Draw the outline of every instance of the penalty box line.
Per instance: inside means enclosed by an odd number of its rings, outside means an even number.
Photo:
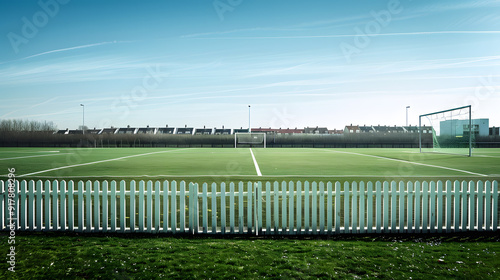
[[[261,172],[258,164],[251,148],[249,148],[250,150],[251,155],[253,160],[256,171],[258,176],[262,176],[262,173]]]
[[[454,171],[465,173],[478,176],[487,177],[488,175],[477,173],[459,169],[452,168],[441,166],[427,164],[397,159],[395,159],[384,157],[372,155],[363,154],[359,153],[348,152],[331,150],[326,150],[322,150],[325,151],[337,153],[342,153],[356,155],[370,157],[381,159],[389,160],[399,162],[429,167],[437,168]]]
[[[155,154],[165,153],[183,150],[189,149],[187,148],[183,149],[180,149],[164,151],[147,153],[134,155],[126,156],[117,158],[98,161],[85,163],[66,166],[59,167],[45,170],[39,171],[18,176],[19,177],[31,176],[34,175],[47,172],[59,170],[69,168],[84,166],[96,164],[101,163],[114,161],[118,160],[131,158],[135,157],[144,156]]]

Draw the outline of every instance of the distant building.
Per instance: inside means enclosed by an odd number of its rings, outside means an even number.
[[[69,130],[70,129],[65,129],[67,130],[59,130],[54,134],[68,134]]]
[[[205,128],[196,128],[194,134],[197,135],[211,135],[212,133],[212,129],[210,128],[211,129]]]
[[[219,128],[215,128],[214,130],[214,134],[217,135],[230,135],[231,133],[231,129]]]
[[[155,128],[145,127],[147,128],[138,128],[135,133],[138,134],[155,134],[156,130]]]
[[[328,134],[338,135],[342,135],[344,132],[344,130],[340,130],[335,129],[327,131],[330,133]]]
[[[193,134],[194,128],[191,128],[185,127],[183,128],[177,128],[177,133],[175,134],[186,134],[191,135]]]
[[[117,133],[118,129],[117,128],[113,128],[114,127],[110,128],[106,128],[102,129],[101,133],[99,134],[113,134]]]
[[[499,136],[500,134],[500,127],[490,127],[489,130],[489,135],[492,136]]]
[[[361,131],[360,127],[357,125],[353,126],[352,124],[350,125],[345,127],[344,132],[344,134],[355,133],[360,133]]]
[[[175,134],[175,128],[171,127],[161,127],[163,128],[158,128],[157,133],[158,134]]]
[[[469,120],[459,120],[454,119],[450,120],[440,121],[440,127],[439,136],[467,136],[469,129]],[[473,135],[484,136],[489,136],[489,119],[472,119],[472,131]]]
[[[132,128],[128,127],[126,128],[118,128],[117,132],[115,133],[118,134],[135,134],[136,132],[136,128]]]
[[[304,133],[307,134],[328,134],[328,129],[325,127],[307,127],[305,128],[304,129]]]
[[[233,134],[236,133],[247,133],[250,131],[247,129],[239,128],[241,129],[233,129]]]
[[[288,128],[284,129],[281,128],[277,129],[276,130],[276,134],[285,135],[303,134],[305,132],[303,131],[305,130],[296,128],[292,129]]]

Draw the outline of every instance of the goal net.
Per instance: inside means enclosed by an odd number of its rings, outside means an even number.
[[[266,134],[264,133],[235,133],[235,148],[244,147],[261,147],[266,148]]]
[[[471,105],[442,111],[421,115],[419,117],[419,142],[420,152],[433,152],[455,154],[471,156],[474,143],[475,136],[478,132],[478,126],[473,124],[471,116]]]

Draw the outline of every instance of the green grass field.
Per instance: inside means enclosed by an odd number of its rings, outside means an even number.
[[[495,233],[447,235],[401,235],[337,236],[326,239],[312,238],[259,239],[250,237],[222,239],[208,237],[187,239],[180,236],[119,234],[33,233],[18,232],[16,238],[16,273],[9,272],[7,261],[0,264],[0,279],[259,279],[263,278],[290,279],[352,279],[371,278],[396,279],[499,279],[500,237]],[[446,154],[420,153],[415,149],[327,149],[313,148],[273,149],[245,148],[233,149],[191,148],[185,149],[139,148],[79,149],[73,148],[0,148],[0,176],[7,178],[8,168],[15,168],[16,179],[36,180],[40,179],[93,180],[184,180],[188,182],[277,181],[290,180],[331,181],[420,180],[500,180],[500,149],[475,149],[473,157]],[[0,250],[5,255],[9,252],[8,233],[3,231],[0,235]]]
[[[241,148],[237,149],[207,148],[166,149],[154,148],[54,149],[48,148],[1,148],[0,153],[0,174],[6,177],[8,168],[15,168],[17,179],[71,179],[76,180],[127,179],[172,179],[200,182],[246,180],[254,181],[285,180],[311,180],[334,181],[354,180],[358,181],[379,180],[477,179],[490,180],[500,178],[500,149],[475,149],[473,157],[446,154],[426,153],[418,153],[418,149],[351,149],[289,148],[277,149]],[[262,176],[257,173],[257,166],[260,171]],[[255,157],[254,163],[251,151]]]

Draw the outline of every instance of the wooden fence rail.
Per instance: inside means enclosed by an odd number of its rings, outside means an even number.
[[[361,233],[429,233],[475,231],[498,231],[499,211],[498,181],[484,181],[362,182],[279,182],[250,182],[201,184],[170,181],[109,181],[81,181],[63,181],[17,181],[9,186],[9,181],[0,181],[0,231],[64,231],[87,232],[129,232],[207,234],[297,235]]]

